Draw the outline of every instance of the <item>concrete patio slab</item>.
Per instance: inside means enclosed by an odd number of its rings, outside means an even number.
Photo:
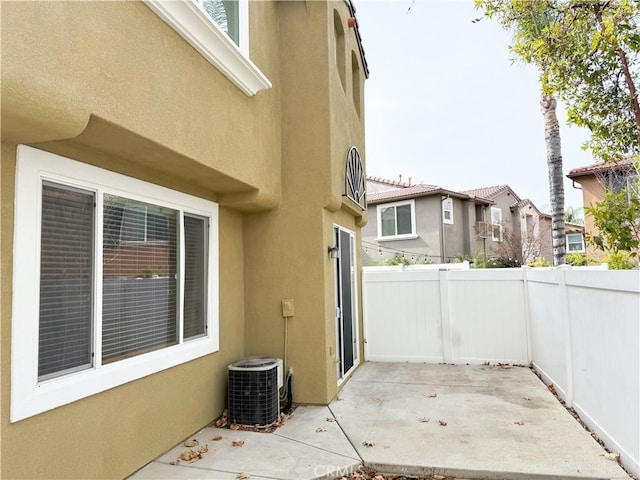
[[[416,475],[436,474],[462,477],[512,480],[531,479],[592,479],[629,478],[616,463],[606,459],[602,448],[571,416],[529,368],[509,367],[366,363],[361,367],[335,400],[330,404],[330,408],[365,464],[382,472]]]
[[[137,480],[162,479],[237,479],[242,472],[254,479],[292,480],[309,479],[334,480],[364,465],[385,473],[415,476],[436,474],[468,479],[505,480],[540,480],[629,479],[617,463],[604,458],[605,452],[566,410],[529,368],[378,363],[364,363],[328,407],[300,405],[283,426],[270,434],[207,427],[193,436],[202,445],[208,445],[208,451],[197,462],[171,465],[187,447],[178,445],[130,477]],[[243,440],[243,446],[232,446],[234,440]]]
[[[137,480],[148,479],[236,479],[243,473],[254,479],[297,480],[334,479],[339,473],[348,473],[361,466],[361,460],[336,422],[329,422],[326,418],[334,418],[328,408],[319,406],[297,408],[289,420],[274,433],[263,433],[207,427],[191,437],[199,443],[193,450],[206,444],[208,450],[200,459],[192,463],[180,461],[175,464],[181,453],[189,449],[182,444],[175,447],[130,477]],[[243,442],[241,446],[234,446],[233,442]],[[214,441],[219,435],[223,438]]]

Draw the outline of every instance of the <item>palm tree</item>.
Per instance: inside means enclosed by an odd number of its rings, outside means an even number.
[[[566,264],[564,194],[564,184],[562,155],[561,148],[560,131],[556,113],[556,99],[543,93],[540,101],[541,111],[544,118],[545,140],[546,145],[549,182],[550,199],[552,214],[552,247],[555,266]]]

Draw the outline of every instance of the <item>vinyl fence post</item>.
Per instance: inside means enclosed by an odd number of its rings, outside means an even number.
[[[525,330],[527,351],[527,360],[529,363],[533,362],[532,349],[531,331],[530,300],[529,292],[528,273],[532,267],[526,266],[522,266],[523,282],[524,313]]]
[[[448,364],[453,363],[451,335],[451,324],[449,304],[448,271],[442,268],[439,272],[440,298],[441,323],[442,329],[443,363]]]
[[[565,403],[568,408],[573,407],[573,365],[572,344],[571,323],[570,312],[566,282],[566,272],[572,268],[566,264],[558,267],[560,275],[559,283],[561,304],[561,317],[564,325],[565,355],[567,383]]]

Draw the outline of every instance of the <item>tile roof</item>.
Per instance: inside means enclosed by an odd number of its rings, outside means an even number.
[[[399,188],[406,188],[412,186],[411,183],[404,182],[393,180],[386,179],[381,177],[377,177],[367,176],[366,179],[368,181],[377,183],[391,186],[395,186]]]
[[[585,166],[575,168],[569,171],[567,175],[568,178],[572,178],[604,172],[610,170],[618,170],[631,169],[633,166],[633,157],[628,156],[615,163],[606,164],[602,162],[599,162]]]
[[[468,195],[472,197],[479,197],[487,199],[492,199],[498,194],[505,190],[510,188],[508,185],[504,184],[500,185],[467,190],[462,191],[461,193]]]
[[[431,195],[443,191],[440,186],[432,185],[425,185],[421,184],[419,185],[415,185],[379,192],[367,194],[367,204],[373,204],[394,201],[409,198]]]

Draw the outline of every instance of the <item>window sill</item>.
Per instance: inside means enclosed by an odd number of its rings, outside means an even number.
[[[248,96],[252,96],[261,90],[271,88],[272,84],[268,79],[248,57],[248,51],[244,52],[202,11],[196,3],[190,0],[176,1],[150,0],[144,0],[145,4],[201,54],[204,58],[218,69],[241,90]]]
[[[406,234],[408,235],[388,236],[382,237],[378,237],[374,240],[377,242],[395,241],[404,240],[411,240],[419,238],[419,236],[415,234]]]

